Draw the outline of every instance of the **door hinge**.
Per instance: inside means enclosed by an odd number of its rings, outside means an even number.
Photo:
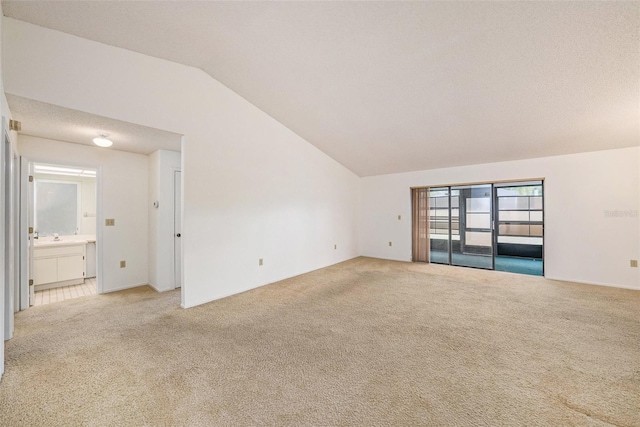
[[[28,230],[28,234],[33,234],[34,232],[34,231],[33,227],[29,227]]]
[[[9,126],[11,131],[20,131],[21,129],[21,122],[16,120],[9,120]]]
[[[34,177],[30,175],[29,178],[29,182],[33,182],[34,181]]]
[[[34,284],[34,280],[33,279],[29,279],[28,283],[30,287],[31,286]]]

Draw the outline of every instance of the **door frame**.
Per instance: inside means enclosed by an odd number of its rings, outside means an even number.
[[[96,271],[97,293],[100,294],[104,293],[103,277],[103,227],[100,225],[104,222],[103,213],[102,166],[100,164],[86,163],[81,163],[73,161],[62,163],[35,156],[37,157],[22,157],[23,161],[28,165],[28,172],[25,174],[21,174],[21,186],[28,188],[30,172],[32,171],[33,165],[37,163],[53,165],[64,167],[71,167],[91,169],[96,170]],[[27,252],[23,250],[20,257],[20,267],[21,271],[29,271],[29,278],[21,282],[20,294],[29,293],[29,280],[33,275],[32,259],[30,260]],[[27,194],[27,209],[29,209],[29,199],[36,196],[33,191],[31,194]],[[25,233],[21,233],[21,242],[24,243]],[[23,217],[29,215],[28,211],[20,216]],[[26,235],[28,240],[28,232]]]
[[[17,203],[19,188],[19,156],[16,145],[11,136],[6,119],[3,116],[1,129],[2,139],[2,151],[0,165],[0,187],[0,197],[3,207],[1,214],[1,219],[2,261],[1,274],[3,286],[3,297],[2,301],[4,313],[2,323],[4,340],[12,339],[14,330],[14,314],[19,308],[16,304],[16,294],[19,289],[20,277],[19,258],[19,242],[17,238],[19,230],[19,207]]]
[[[545,226],[546,222],[545,191],[545,178],[539,178],[538,179],[511,181],[505,181],[497,182],[494,184],[513,183],[513,187],[524,186],[530,182],[540,181],[542,190],[541,201],[542,199],[542,240],[541,249],[542,277],[546,277],[545,273],[546,265],[546,233]],[[493,185],[493,189],[492,202],[494,206],[492,224],[494,231],[493,235],[494,267],[495,271],[495,259],[498,255],[498,250],[499,226],[500,222],[499,217],[498,192],[499,186]]]
[[[33,182],[29,182],[29,177],[32,173],[31,169],[32,165],[27,158],[20,156],[20,231],[19,235],[20,243],[20,258],[19,263],[20,267],[20,310],[25,310],[29,308],[32,302],[32,293],[29,287],[29,281],[33,276],[33,272],[29,260],[33,255],[33,233],[29,233],[33,230],[33,216],[29,217],[29,213],[33,208],[29,206],[29,201],[33,192]]]
[[[176,245],[177,233],[182,234],[183,224],[183,185],[182,172],[181,168],[171,167],[172,173],[173,192],[172,190],[173,213],[172,217],[173,221],[173,269],[173,281],[174,289],[178,288],[177,284],[180,283],[180,288],[182,288],[183,282],[183,251],[182,236],[181,238],[178,253],[176,253]],[[176,201],[177,177],[179,172],[180,176],[180,199]],[[179,230],[176,230],[176,217],[177,213],[180,213]],[[181,265],[178,272],[177,264]]]

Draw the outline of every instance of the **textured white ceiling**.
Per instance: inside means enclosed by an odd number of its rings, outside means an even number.
[[[81,144],[94,146],[92,139],[102,133],[107,133],[114,144],[109,149],[124,151],[147,155],[159,149],[181,151],[181,136],[176,134],[108,118],[7,94],[7,98],[13,118],[20,121],[22,126],[21,134],[34,136]]]
[[[361,176],[633,146],[640,144],[640,2],[149,2],[3,1],[4,15],[104,43],[200,68]]]

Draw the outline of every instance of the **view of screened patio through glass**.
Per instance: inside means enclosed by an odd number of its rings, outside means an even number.
[[[543,237],[544,233],[543,220],[543,186],[541,180],[531,182],[495,184],[496,201],[498,206],[496,223],[497,225],[495,270],[543,276]]]
[[[429,225],[430,255],[429,260],[433,263],[439,263],[450,264],[450,258],[449,249],[451,240],[459,240],[457,225],[458,221],[458,212],[457,208],[458,204],[457,195],[453,197],[453,202],[456,207],[453,213],[453,224],[455,227],[455,231],[451,232],[452,226],[452,214],[450,210],[450,190],[447,186],[443,188],[433,188],[429,190]]]
[[[427,261],[433,263],[472,267],[543,276],[543,246],[544,240],[543,181],[538,181],[494,183],[424,188],[414,191],[414,210],[414,215],[421,214],[414,221],[414,261]],[[425,257],[423,243],[425,222],[428,223],[429,251]],[[428,190],[428,221],[424,216],[424,197]],[[419,193],[421,198],[416,198]]]

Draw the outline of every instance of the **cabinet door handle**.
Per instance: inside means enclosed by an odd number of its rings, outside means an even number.
[[[177,237],[181,237],[181,233],[177,233],[176,236]]]

